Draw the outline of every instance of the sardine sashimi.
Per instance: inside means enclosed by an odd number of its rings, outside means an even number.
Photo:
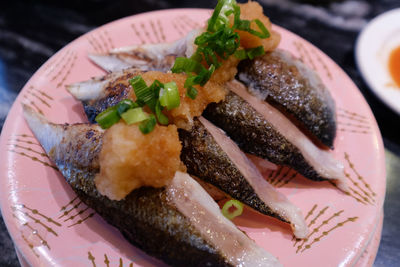
[[[156,70],[166,72],[170,70],[174,63],[176,57],[189,57],[193,54],[195,49],[194,40],[201,32],[201,29],[195,29],[190,32],[183,38],[171,43],[148,44],[136,45],[114,49],[105,54],[90,54],[89,57],[92,61],[102,68],[109,72],[120,71],[127,68],[135,67],[144,71],[151,70]]]
[[[198,125],[189,130],[180,129],[180,138],[184,146],[181,156],[181,159],[188,168],[189,173],[200,178],[222,190],[229,195],[243,202],[252,208],[266,215],[274,216],[283,221],[290,223],[296,235],[300,238],[305,237],[307,230],[301,212],[282,195],[280,197],[280,201],[273,201],[272,196],[279,194],[274,190],[268,184],[261,188],[273,190],[270,193],[258,191],[254,188],[262,177],[256,169],[257,176],[243,173],[239,168],[246,168],[246,163],[252,166],[249,168],[255,168],[253,164],[248,160],[238,165],[232,162],[231,155],[227,156],[223,149],[214,139],[215,137],[205,129],[202,123],[195,119],[193,124]],[[84,102],[85,111],[88,116],[89,121],[93,121],[97,114],[106,109],[107,107],[115,104],[124,97],[130,94],[131,88],[119,86],[114,92],[110,86],[100,85],[107,92],[99,94],[99,99],[95,99]],[[225,169],[221,170],[219,165],[212,162],[204,162],[212,157],[229,165],[230,169]],[[208,135],[210,144],[204,144],[203,133]],[[235,152],[240,159],[246,156],[238,149]],[[237,146],[231,141],[226,147],[233,146]],[[119,92],[119,94],[114,94],[110,97],[106,96],[111,93]],[[78,97],[87,94],[79,92]],[[70,90],[71,93],[75,93],[76,89]],[[212,142],[214,149],[209,146]],[[84,90],[84,87],[80,87],[80,90]],[[252,178],[255,181],[247,181]],[[222,153],[225,157],[220,157]],[[204,158],[199,158],[200,154]],[[121,87],[125,90],[120,91]]]
[[[36,113],[28,107],[24,106],[24,115],[31,129],[51,159],[57,166],[67,181],[83,202],[92,208],[107,221],[112,225],[118,228],[129,241],[149,254],[159,258],[169,264],[176,266],[282,266],[276,258],[258,246],[221,214],[217,205],[198,183],[185,173],[177,172],[170,185],[162,188],[142,187],[131,192],[125,199],[118,201],[111,200],[99,193],[95,187],[94,178],[100,167],[98,163],[98,156],[101,149],[103,132],[98,126],[85,124],[66,125],[59,125],[48,122],[42,115]]]
[[[318,143],[332,148],[336,134],[336,125],[335,104],[331,95],[317,74],[303,63],[287,51],[278,49],[251,60],[244,60],[238,66],[238,72],[237,79],[243,83],[251,94],[267,102],[282,111],[307,133],[307,135],[319,141]]]
[[[209,105],[203,115],[223,130],[246,152],[269,160],[274,163],[282,165],[288,165],[298,171],[306,177],[315,180],[334,180],[342,190],[347,190],[346,179],[343,170],[343,165],[335,159],[330,152],[319,148],[285,116],[266,102],[250,94],[244,85],[237,81],[232,81],[226,85],[232,92],[226,96],[226,100],[220,103]]]
[[[254,165],[231,139],[226,136],[224,132],[201,116],[195,123],[191,131],[180,130],[180,138],[182,142],[182,148],[181,159],[187,167],[189,173],[215,186],[227,194],[261,213],[278,218],[283,221],[291,224],[295,236],[299,238],[305,238],[308,232],[307,227],[300,209],[294,205],[282,194],[277,191],[266,181],[258,170]]]

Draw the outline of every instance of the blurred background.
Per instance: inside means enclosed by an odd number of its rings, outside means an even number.
[[[368,102],[377,120],[384,140],[387,172],[387,192],[384,209],[385,215],[381,244],[374,266],[400,266],[400,217],[400,182],[396,176],[400,176],[400,135],[398,129],[400,118],[373,95],[363,80],[356,66],[354,56],[355,42],[359,33],[372,18],[388,10],[400,7],[400,0],[258,0],[273,23],[281,26],[299,35],[314,44],[334,60],[354,81]],[[0,2],[0,131],[15,97],[33,74],[47,59],[64,46],[81,35],[99,26],[119,18],[148,11],[172,8],[194,7],[201,8],[213,8],[217,1],[213,0],[63,0],[56,1],[47,0],[15,0]],[[12,242],[0,217],[0,266],[19,266]]]

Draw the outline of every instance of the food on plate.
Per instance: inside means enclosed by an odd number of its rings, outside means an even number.
[[[241,214],[244,204],[260,212],[290,224],[296,238],[306,238],[308,231],[301,211],[266,181],[260,172],[239,148],[246,152],[269,160],[273,163],[292,167],[308,178],[315,180],[333,180],[341,189],[346,190],[343,167],[328,151],[320,148],[291,121],[292,117],[301,122],[316,139],[328,146],[332,146],[336,128],[333,101],[317,76],[285,52],[271,52],[279,45],[280,36],[272,30],[270,20],[263,15],[261,6],[254,2],[240,5],[231,0],[220,0],[205,28],[194,30],[181,40],[168,44],[143,45],[117,49],[102,55],[89,55],[92,60],[110,73],[105,76],[67,86],[68,91],[83,103],[84,109],[91,124],[57,125],[49,122],[42,116],[24,106],[26,120],[39,141],[81,199],[122,232],[134,245],[172,265],[187,266],[279,266],[278,260],[259,247],[227,219]],[[223,214],[204,188],[211,192],[210,187],[219,190],[233,198],[222,208]],[[237,210],[229,214],[231,203]],[[245,85],[234,79],[236,75]],[[280,109],[271,106],[271,102]]]
[[[282,112],[288,115],[299,128],[304,129],[309,133],[311,133],[307,135],[328,147],[333,147],[333,143],[336,135],[336,126],[335,103],[327,88],[323,84],[318,75],[299,60],[294,58],[291,54],[285,51],[277,49],[253,60],[244,60],[239,64],[237,77],[247,88],[250,93],[259,98],[266,101]]]
[[[202,112],[209,102],[220,102],[225,97],[225,88],[216,83],[209,81],[198,93],[195,102],[186,95],[184,85],[186,77],[184,74],[163,73],[158,71],[152,71],[144,72],[132,68],[108,74],[104,77],[92,79],[88,81],[68,85],[67,88],[76,98],[82,101],[86,113],[90,121],[94,122],[96,116],[107,108],[117,104],[120,100],[127,99],[136,100],[137,98],[134,91],[128,81],[139,74],[148,85],[156,80],[162,83],[175,82],[180,95],[180,103],[179,107],[169,110],[164,110],[164,114],[168,117],[170,122],[174,123],[177,127],[181,128],[190,129],[193,121],[193,117],[200,116]]]
[[[222,147],[199,120],[195,119],[193,128],[179,130],[179,136],[183,146],[181,157],[182,161],[188,169],[189,173],[207,182],[212,184],[230,196],[239,200],[256,210],[264,214],[273,215],[278,218],[293,225],[294,232],[299,238],[304,237],[307,233],[303,218],[301,214],[294,205],[287,201],[283,195],[277,193],[262,177],[258,170],[255,170],[255,175],[247,175],[247,178],[243,173],[243,169],[255,168],[248,160],[241,164],[242,170],[232,160],[232,156],[227,156]],[[118,103],[123,97],[134,95],[131,87],[118,85],[113,81],[106,83],[108,74],[105,78],[97,78],[97,83],[100,89],[94,86],[95,80],[92,80],[89,87],[89,82],[83,82],[69,86],[68,89],[77,99],[86,99],[83,103],[89,119],[93,118],[105,109]],[[276,199],[284,200],[278,208],[279,203],[270,199],[268,195],[257,192],[255,184],[253,184],[262,179],[263,190],[269,189],[274,194],[278,196]],[[243,153],[238,150],[233,142],[228,143],[230,144],[225,144],[226,149],[235,150],[237,157],[244,157]],[[217,161],[230,165],[230,169],[225,169],[226,173],[222,173],[219,165]],[[132,76],[126,74],[132,72],[137,73],[135,69],[127,69],[121,77]],[[256,181],[250,182],[247,180],[252,178]],[[287,202],[282,210],[283,202]],[[159,72],[147,72],[146,74]],[[90,91],[96,92],[90,95]],[[112,97],[107,96],[112,93]],[[99,100],[94,99],[99,96]],[[88,110],[93,112],[88,114]],[[211,163],[211,157],[214,158]]]
[[[294,234],[298,238],[305,238],[308,232],[304,219],[300,210],[290,202],[283,194],[278,192],[266,181],[258,170],[239,148],[224,132],[202,117],[195,121],[193,128],[189,131],[180,129],[179,134],[182,145],[181,161],[186,165],[188,173],[216,187],[235,199],[264,214],[275,217],[283,221],[291,224]]]
[[[209,120],[222,129],[246,152],[268,160],[276,164],[289,166],[296,170],[307,178],[318,181],[330,179],[335,180],[342,189],[346,190],[345,179],[342,164],[334,159],[330,152],[318,147],[283,114],[268,103],[259,99],[250,93],[244,85],[236,81],[227,83],[227,94],[224,101],[209,104],[203,114]],[[120,100],[133,95],[131,87],[118,85],[114,80],[119,80],[118,73],[137,73],[137,69],[126,69],[126,70],[108,74],[103,77],[93,79],[89,81],[70,85],[68,89],[72,95],[82,102],[89,121],[94,122],[95,117],[109,107],[117,104]],[[122,78],[128,74],[120,75]]]
[[[329,151],[319,148],[283,114],[266,102],[256,97],[249,93],[244,85],[237,81],[231,81],[226,86],[230,89],[230,93],[226,97],[225,101],[210,104],[202,115],[208,119],[227,133],[239,146],[245,152],[267,159],[272,162],[281,165],[286,165],[292,167],[307,178],[318,181],[321,180],[334,180],[343,190],[347,190],[343,169],[343,165],[335,159]]]
[[[31,129],[51,159],[57,166],[67,181],[80,198],[111,224],[118,228],[125,237],[138,247],[169,264],[176,266],[281,266],[277,259],[258,246],[242,232],[229,220],[221,214],[218,206],[199,184],[187,174],[178,171],[167,186],[157,188],[151,187],[141,187],[133,191],[123,199],[119,201],[111,200],[106,196],[100,194],[95,185],[94,179],[100,168],[99,157],[104,138],[104,130],[97,125],[81,124],[69,125],[65,124],[59,125],[48,122],[45,118],[28,107],[24,105],[24,115]]]
[[[317,75],[302,63],[287,52],[278,50],[257,58],[244,60],[239,66],[237,78],[251,86],[246,88],[249,93],[243,92],[241,96],[231,92],[237,86],[225,85],[228,92],[224,101],[211,103],[203,114],[208,119],[227,133],[246,152],[268,160],[279,165],[286,165],[296,170],[305,177],[316,181],[329,180],[334,180],[340,188],[346,191],[345,177],[342,164],[334,159],[329,152],[324,150],[324,146],[332,147],[336,132],[335,104],[331,96]],[[122,70],[126,65],[117,63],[111,65],[104,60],[96,64],[107,70]],[[90,120],[95,117],[96,113],[87,113],[98,105],[94,97],[89,105],[84,101],[85,110]],[[122,50],[129,50],[131,54],[136,51],[147,52],[140,45]],[[264,101],[267,94],[269,96],[265,104],[253,105],[259,102],[250,96],[257,96]],[[154,55],[150,56],[157,61],[164,56],[171,55],[159,50],[158,59]],[[69,91],[78,99],[83,100],[81,96],[72,90]],[[271,110],[276,116],[265,117]],[[124,55],[117,51],[113,52],[123,59]],[[113,101],[109,105],[115,105],[118,101]],[[134,65],[129,66],[141,68],[141,65]],[[127,92],[120,92],[121,98]],[[158,64],[150,64],[150,69]],[[89,87],[81,91],[91,91]],[[295,134],[300,134],[300,138],[295,138]],[[184,50],[187,45],[185,41],[186,46],[179,46]],[[276,120],[277,116],[285,120]],[[96,112],[104,111],[104,107]],[[104,59],[110,55],[103,55]],[[180,55],[186,52],[181,50]],[[257,124],[253,119],[258,119]]]

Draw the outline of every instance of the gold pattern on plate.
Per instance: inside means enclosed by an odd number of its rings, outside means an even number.
[[[333,78],[332,74],[327,65],[321,57],[319,52],[314,48],[308,48],[300,41],[293,41],[293,44],[297,51],[298,56],[301,61],[305,64],[309,65],[312,69],[318,72],[319,71],[324,72],[327,77],[331,80],[333,79]]]
[[[54,59],[54,63],[52,62],[46,66],[45,71],[45,75],[46,77],[53,73],[56,69],[58,69],[62,62],[64,62],[65,58],[71,54],[72,52],[71,50],[67,50],[61,57],[58,57]]]
[[[88,259],[91,263],[93,267],[97,267],[96,263],[96,259],[94,255],[89,251],[88,252]],[[111,262],[107,254],[104,254],[104,263],[106,267],[109,267]],[[119,267],[124,267],[123,259],[120,257],[118,261],[118,266]],[[126,266],[133,267],[133,262]],[[112,266],[117,266],[116,264],[117,263],[110,265]]]
[[[305,64],[309,65],[313,70],[317,71],[317,68],[312,57],[304,45],[301,41],[293,41],[293,43],[299,55],[301,61]]]
[[[9,151],[30,159],[33,161],[40,163],[46,167],[50,167],[58,171],[58,168],[51,163],[47,155],[43,150],[39,144],[31,140],[35,137],[24,134],[19,134],[21,135],[16,135],[10,139],[8,144],[9,148],[8,151]]]
[[[333,80],[333,77],[329,69],[326,64],[322,59],[319,54],[316,50],[317,49],[313,48],[311,54],[315,55],[316,57],[317,62],[321,65],[326,74],[327,77],[331,80]]]
[[[160,33],[160,35],[162,42],[166,42],[166,37],[165,35],[163,26],[160,20],[157,20],[157,26]]]
[[[195,28],[199,28],[195,25],[199,25],[198,24],[188,23],[189,19],[187,16],[179,16],[172,19],[171,22],[174,27],[178,32],[180,36],[184,37],[187,33]]]
[[[284,186],[297,177],[298,173],[294,170],[288,167],[284,166],[279,166],[277,170],[275,171],[271,171],[266,177],[268,182],[275,187],[282,187]]]
[[[359,217],[350,217],[337,223],[332,223],[336,217],[336,221],[340,219],[344,210],[340,210],[329,214],[328,208],[330,207],[326,206],[318,211],[318,206],[316,203],[308,212],[305,218],[306,223],[311,217],[312,219],[308,223],[308,227],[310,228],[310,232],[306,238],[302,239],[297,239],[293,237],[294,244],[293,245],[296,249],[296,253],[303,253],[304,251],[309,249],[323,238],[327,238],[330,233],[339,228],[350,222],[355,222]],[[316,213],[316,214],[313,218],[312,216]]]
[[[344,173],[346,177],[350,182],[349,191],[344,191],[345,194],[353,198],[360,203],[367,205],[373,205],[376,201],[376,194],[372,189],[370,184],[366,182],[365,178],[358,172],[353,162],[352,162],[348,153],[344,153],[345,160],[348,165],[348,167],[351,171],[351,173],[345,169]],[[332,181],[331,184],[337,187]]]
[[[29,247],[36,257],[38,258],[40,257],[38,253],[35,251],[34,246],[25,236],[21,231],[21,235],[24,241]]]
[[[371,134],[371,130],[370,123],[366,117],[355,112],[349,111],[345,109],[341,108],[337,108],[338,126],[338,130],[344,132],[363,134]]]
[[[60,209],[61,215],[57,218],[59,219],[63,219],[64,222],[68,222],[71,224],[67,227],[72,227],[76,225],[78,225],[82,223],[88,219],[94,216],[95,214],[88,206],[84,205],[82,201],[77,197],[73,199],[65,205]],[[86,212],[85,217],[81,219],[80,215],[84,214]],[[74,222],[73,220],[77,218],[79,215],[79,219]],[[85,207],[80,207],[81,205]]]
[[[76,53],[74,51],[70,51],[72,52],[62,61],[60,61],[60,66],[61,67],[57,68],[57,72],[50,78],[50,82],[53,82],[57,80],[65,71],[71,63],[72,62],[74,57]]]
[[[62,86],[65,82],[69,76],[76,63],[76,61],[78,58],[76,54],[73,57],[73,59],[66,72],[60,81],[58,82],[56,87],[58,88]]]
[[[133,23],[132,22],[131,27],[133,30],[135,35],[139,38],[140,44],[155,43],[161,43],[166,42],[166,38],[162,24],[160,20],[154,21],[155,20],[151,20],[147,21],[143,21],[137,24]]]
[[[137,28],[136,24],[132,23],[131,26],[131,27],[133,30],[135,35],[139,38],[140,44],[145,44],[146,42],[146,41],[143,37],[139,30],[138,31],[138,26]]]
[[[13,213],[13,217],[19,222],[21,226],[20,231],[22,237],[25,242],[30,248],[37,258],[39,255],[35,250],[36,247],[41,246],[46,246],[49,250],[51,249],[50,245],[45,238],[47,232],[57,237],[58,235],[54,227],[61,227],[62,225],[52,218],[39,211],[38,209],[32,208],[24,204],[18,204],[11,207]],[[30,234],[27,236],[29,237],[25,236],[27,230]]]
[[[110,50],[114,48],[114,45],[112,40],[110,36],[106,30],[102,31],[97,31],[94,33],[90,34],[87,38],[88,41],[91,47],[94,51],[96,53],[106,53],[110,51]]]

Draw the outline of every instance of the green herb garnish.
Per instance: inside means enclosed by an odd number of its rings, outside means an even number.
[[[227,218],[232,221],[235,217],[240,216],[243,212],[243,205],[241,202],[237,200],[231,199],[224,204],[221,210],[222,214]]]

